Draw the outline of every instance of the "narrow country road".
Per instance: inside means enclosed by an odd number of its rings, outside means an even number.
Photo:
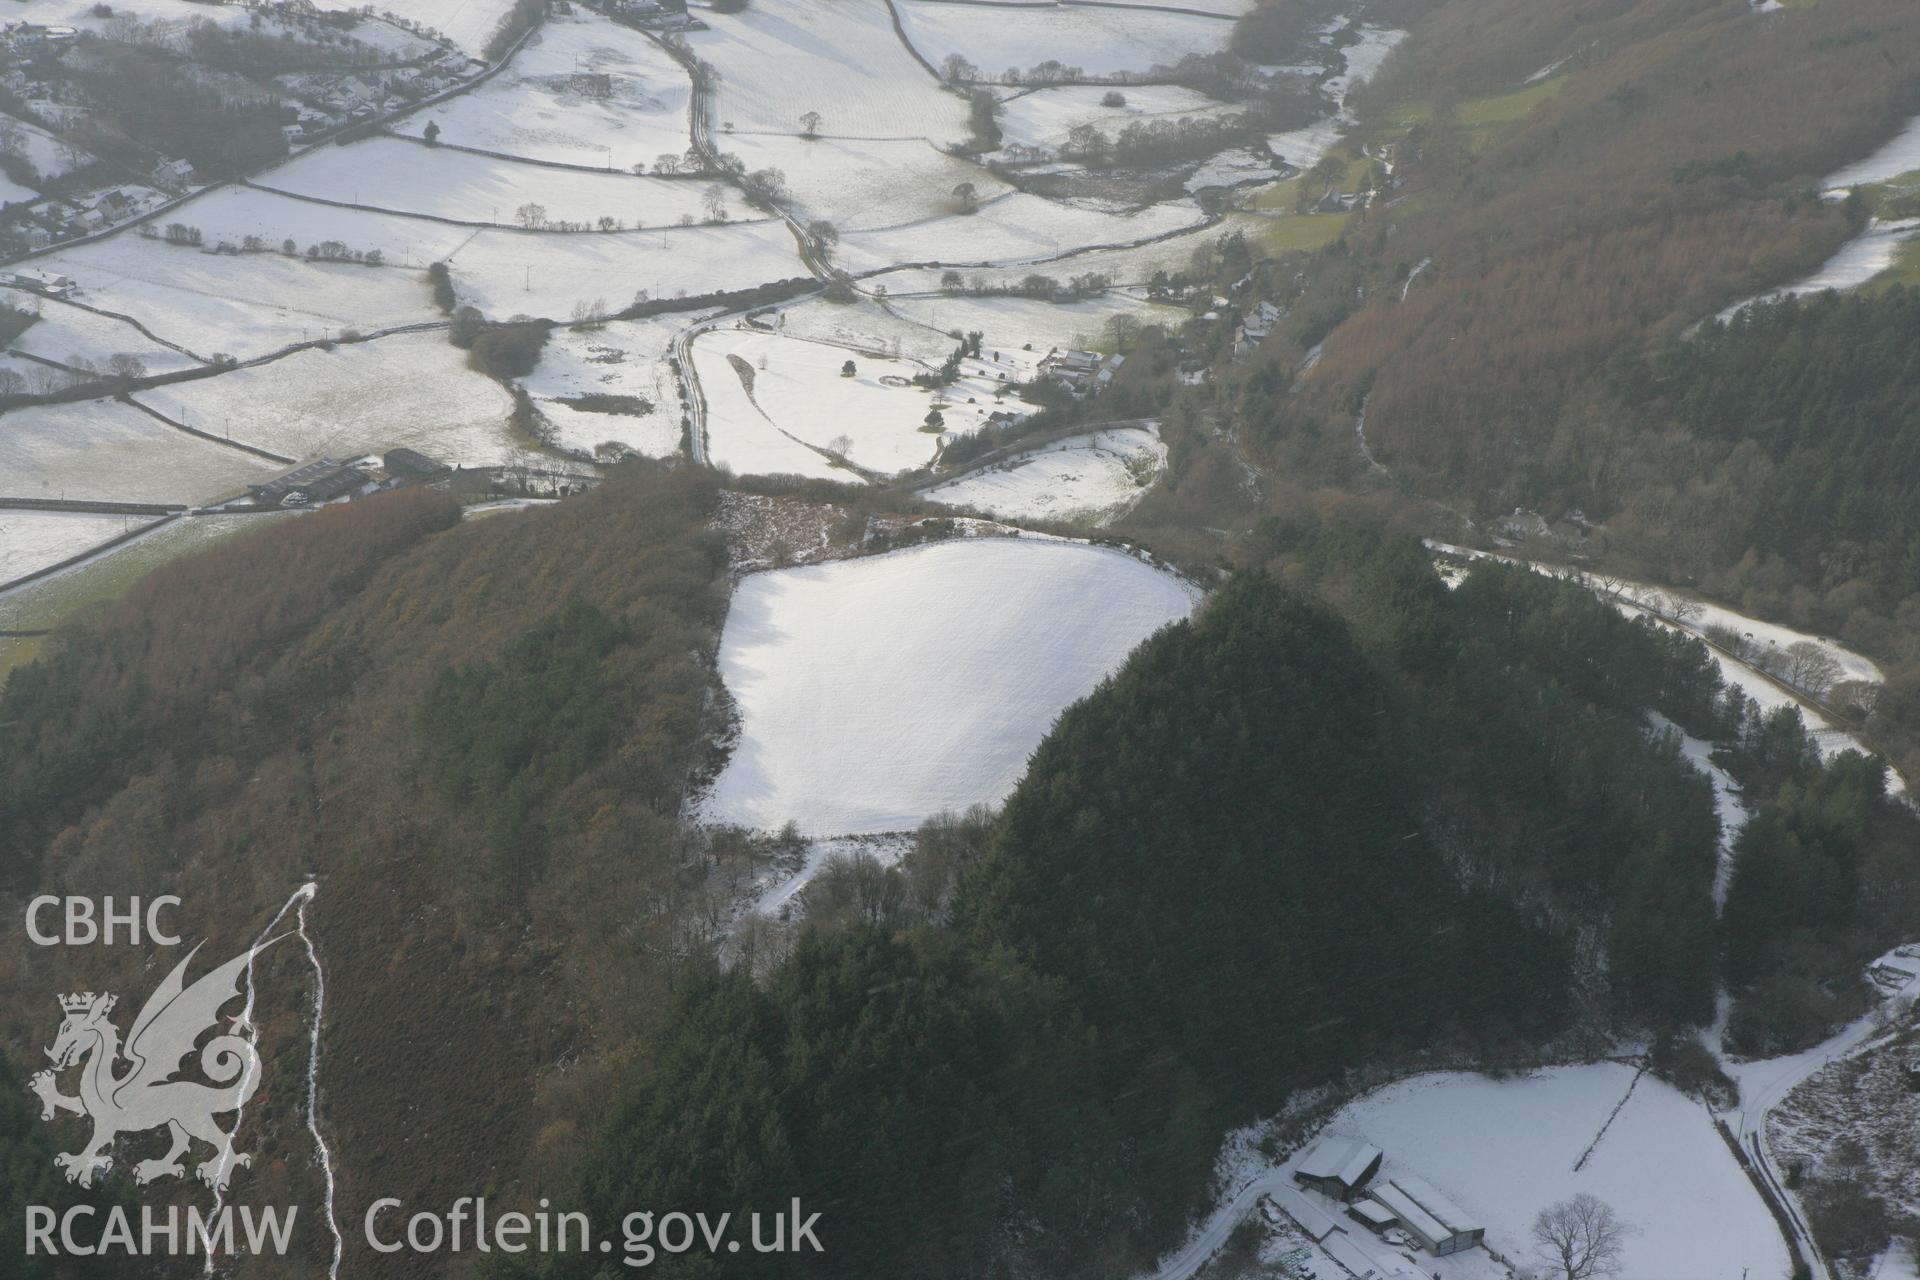
[[[1798,1198],[1787,1186],[1785,1176],[1775,1159],[1767,1137],[1767,1117],[1801,1084],[1835,1062],[1862,1053],[1888,1037],[1869,1012],[1826,1041],[1797,1055],[1742,1063],[1722,1062],[1742,1090],[1739,1109],[1727,1117],[1741,1146],[1747,1150],[1786,1212],[1791,1226],[1815,1280],[1832,1280],[1832,1274],[1821,1255]],[[1887,996],[1881,1007],[1920,995],[1920,978]]]
[[[1257,1176],[1229,1201],[1214,1211],[1195,1236],[1141,1280],[1186,1280],[1223,1247],[1234,1231],[1264,1196],[1291,1184],[1285,1170],[1271,1169]]]

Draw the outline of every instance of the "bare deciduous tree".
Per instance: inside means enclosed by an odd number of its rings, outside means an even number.
[[[115,377],[129,382],[145,377],[147,372],[144,362],[137,357],[126,353],[118,353],[111,356],[108,361],[108,368]]]
[[[1539,1257],[1553,1267],[1562,1280],[1588,1280],[1617,1274],[1621,1268],[1625,1239],[1633,1228],[1618,1217],[1609,1205],[1591,1194],[1583,1193],[1548,1207],[1536,1217],[1531,1232]]]
[[[1823,698],[1842,674],[1842,668],[1838,660],[1822,646],[1810,640],[1800,640],[1785,649],[1785,678],[1787,682],[1816,698]]]

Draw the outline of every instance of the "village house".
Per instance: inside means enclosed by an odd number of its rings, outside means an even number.
[[[74,27],[62,25],[45,25],[23,21],[8,23],[0,27],[0,41],[9,50],[20,55],[45,47],[67,43],[77,38],[78,32]]]
[[[1097,353],[1078,350],[1051,353],[1040,362],[1039,370],[1042,376],[1049,377],[1077,395],[1083,395],[1104,386],[1107,379],[1101,378],[1102,371],[1118,367],[1123,357],[1104,358]]]
[[[1233,351],[1235,358],[1246,356],[1263,342],[1282,316],[1281,310],[1271,302],[1261,301],[1247,311],[1236,330]]]
[[[28,289],[58,298],[70,298],[77,290],[77,283],[69,276],[40,269],[27,268],[9,274],[8,282],[16,287]]]

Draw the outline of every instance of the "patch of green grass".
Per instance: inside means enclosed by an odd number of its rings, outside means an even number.
[[[1296,206],[1306,182],[1304,174],[1257,188],[1245,202],[1245,208],[1259,212],[1291,212]]]
[[[1430,123],[1433,118],[1433,106],[1431,102],[1417,101],[1396,104],[1383,110],[1375,122],[1384,129],[1404,131],[1417,125]]]
[[[1486,149],[1502,131],[1519,122],[1539,106],[1557,97],[1568,85],[1571,76],[1565,73],[1501,93],[1462,101],[1455,106],[1450,119],[1466,132],[1469,147],[1476,151]]]
[[[1891,266],[1877,276],[1864,287],[1863,292],[1878,293],[1898,285],[1920,289],[1920,235],[1904,241]]]
[[[1920,169],[1876,183],[1857,187],[1855,192],[1870,213],[1878,217],[1911,216],[1920,211],[1914,207],[1920,203]]]
[[[1551,100],[1564,91],[1571,79],[1570,74],[1562,73],[1516,89],[1475,99],[1464,100],[1456,105],[1453,114],[1455,120],[1470,128],[1510,124],[1522,118],[1540,104]]]
[[[1320,249],[1338,239],[1352,215],[1348,213],[1328,213],[1324,214],[1295,214],[1270,217],[1254,236],[1261,248],[1273,256],[1292,251],[1312,251]]]

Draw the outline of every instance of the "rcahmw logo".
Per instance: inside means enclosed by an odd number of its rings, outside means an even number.
[[[214,1117],[239,1111],[253,1095],[261,1080],[261,1061],[247,1013],[231,1018],[227,1029],[199,1044],[207,1031],[219,1031],[221,1008],[241,996],[240,983],[255,958],[279,937],[261,943],[187,985],[184,976],[199,947],[179,963],[149,997],[123,1037],[112,1017],[119,999],[111,993],[82,992],[59,997],[63,1020],[47,1054],[53,1066],[34,1075],[28,1088],[40,1099],[43,1121],[67,1112],[92,1120],[92,1135],[79,1150],[54,1156],[69,1181],[88,1187],[113,1167],[113,1145],[120,1137],[164,1128],[171,1144],[164,1155],[136,1162],[131,1172],[140,1185],[186,1175],[185,1159],[207,1149],[193,1173],[216,1194],[213,1212],[143,1209],[138,1233],[119,1205],[103,1212],[83,1203],[58,1214],[47,1206],[27,1206],[26,1253],[190,1253],[234,1248],[233,1208],[222,1203],[234,1171],[251,1163]],[[249,1206],[239,1209],[244,1243],[251,1252],[285,1253],[298,1206],[257,1210]],[[198,1072],[210,1083],[175,1078],[198,1044]],[[78,1070],[75,1094],[61,1092],[61,1075]]]

